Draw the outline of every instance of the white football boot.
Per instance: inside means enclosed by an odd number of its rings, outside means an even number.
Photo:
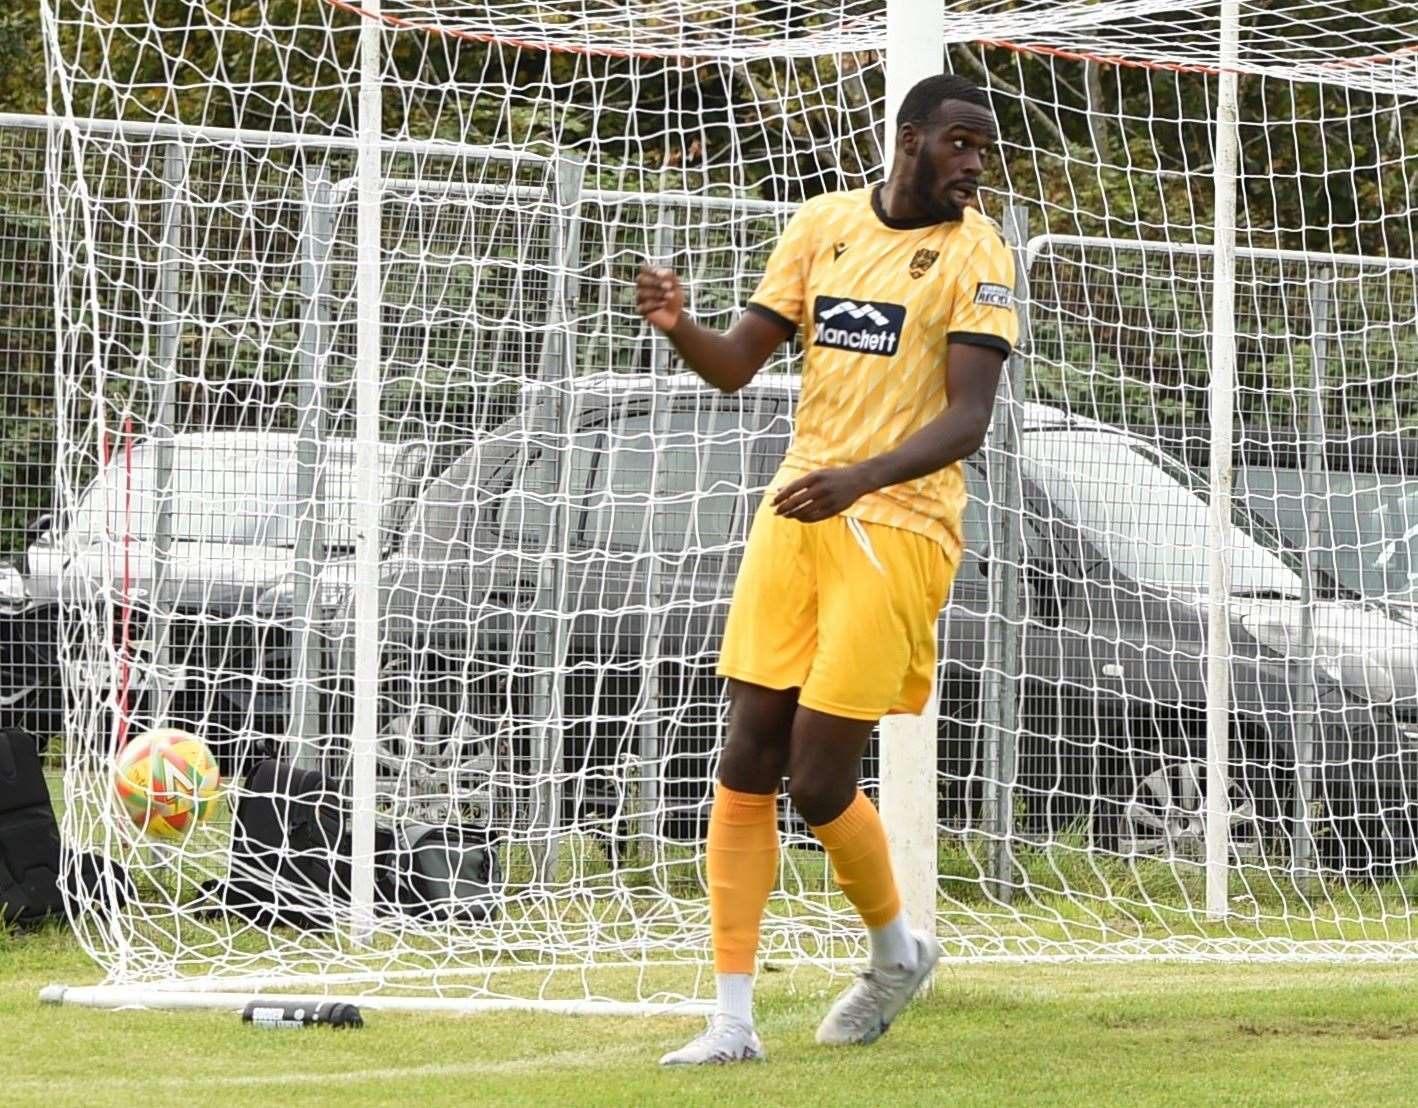
[[[762,1060],[764,1055],[761,1043],[753,1028],[742,1020],[722,1013],[711,1016],[707,1030],[679,1049],[666,1054],[660,1059],[660,1065],[667,1066],[709,1065]]]
[[[879,1038],[929,977],[941,955],[941,946],[934,936],[920,931],[911,933],[917,947],[917,960],[913,968],[886,968],[871,966],[859,973],[856,981],[840,995],[818,1028],[815,1041],[825,1045],[866,1045]]]

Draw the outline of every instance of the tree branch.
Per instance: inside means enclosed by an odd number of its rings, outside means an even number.
[[[1101,165],[1108,161],[1110,153],[1110,144],[1103,116],[1103,87],[1101,77],[1101,68],[1098,64],[1085,61],[1086,114],[1096,161]]]
[[[1019,98],[1029,116],[1050,134],[1064,151],[1070,151],[1072,146],[1055,123],[1029,98],[1018,89],[1002,78],[988,70],[980,60],[976,58],[967,46],[955,52],[955,56],[960,57],[974,73],[983,78],[990,85],[999,89],[1010,96]]]

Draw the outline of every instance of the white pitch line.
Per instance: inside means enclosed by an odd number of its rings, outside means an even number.
[[[7,1079],[4,1084],[7,1095],[25,1092],[61,1092],[146,1091],[169,1085],[191,1091],[195,1086],[201,1089],[279,1086],[294,1084],[321,1085],[431,1077],[487,1076],[507,1075],[552,1068],[573,1069],[600,1065],[608,1060],[639,1058],[644,1060],[647,1072],[653,1071],[663,1044],[647,1040],[644,1044],[602,1048],[592,1051],[572,1051],[500,1061],[473,1062],[373,1069],[216,1076],[195,1079],[190,1075],[144,1079],[120,1076],[86,1076],[81,1079],[43,1078]],[[287,1032],[252,1029],[254,1034],[280,1035]],[[361,1035],[361,1031],[344,1031],[344,1035]]]

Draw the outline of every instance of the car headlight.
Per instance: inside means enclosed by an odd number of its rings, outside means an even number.
[[[318,610],[329,611],[337,609],[345,603],[352,589],[352,575],[341,568],[322,572],[309,582],[314,591],[314,600]],[[260,605],[265,611],[286,610],[293,609],[297,602],[300,579],[295,573],[288,573],[261,596]]]
[[[0,603],[16,605],[20,605],[28,600],[28,593],[24,576],[16,566],[8,564],[0,564]]]
[[[1390,652],[1380,652],[1375,656],[1365,657],[1354,644],[1338,644],[1316,635],[1312,651],[1315,671],[1353,695],[1374,703],[1386,703],[1394,699],[1396,688],[1395,674],[1391,666]],[[1263,613],[1243,612],[1240,621],[1243,627],[1270,656],[1283,659],[1290,664],[1302,663],[1306,660],[1300,648],[1298,629],[1286,621]]]

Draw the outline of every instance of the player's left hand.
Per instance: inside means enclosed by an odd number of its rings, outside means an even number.
[[[816,522],[827,519],[841,512],[873,488],[857,466],[818,470],[796,479],[779,490],[775,495],[773,503],[776,514],[804,522]]]

